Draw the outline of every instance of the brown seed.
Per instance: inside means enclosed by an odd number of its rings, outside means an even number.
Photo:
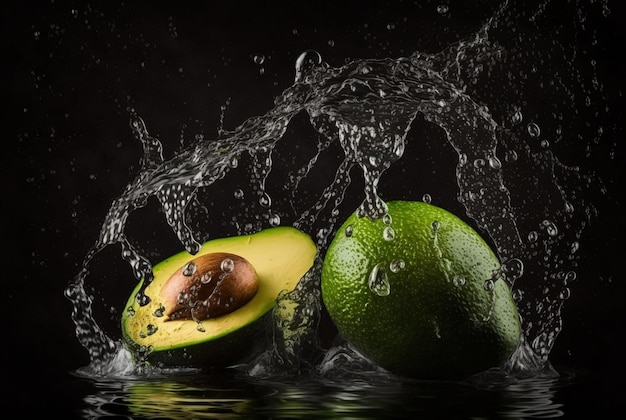
[[[248,303],[257,293],[259,284],[258,277],[254,268],[245,258],[234,254],[226,253],[210,253],[191,260],[179,269],[167,280],[162,289],[161,296],[168,321],[175,320],[193,320],[198,322],[206,319],[213,318],[230,313]]]

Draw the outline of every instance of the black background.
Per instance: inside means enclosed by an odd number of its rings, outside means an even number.
[[[2,335],[2,363],[17,396],[13,403],[25,403],[22,385],[54,387],[54,378],[90,362],[75,336],[70,304],[62,291],[79,270],[84,255],[96,239],[108,206],[135,175],[142,150],[128,127],[131,108],[144,118],[151,133],[163,141],[165,156],[171,156],[199,132],[209,138],[217,134],[221,106],[229,102],[223,124],[231,129],[248,117],[264,113],[272,107],[273,98],[293,83],[295,60],[304,49],[316,49],[331,66],[339,66],[350,58],[404,57],[414,51],[434,52],[475,32],[478,26],[494,12],[496,2],[450,2],[450,13],[443,15],[434,11],[441,2],[380,1],[356,2],[234,2],[170,5],[147,2],[8,2],[2,4],[2,181],[2,249],[5,256],[2,299],[5,329]],[[582,3],[595,13],[584,23],[595,32],[598,42],[594,47],[581,37],[581,55],[591,50],[604,88],[604,100],[580,115],[581,125],[600,117],[606,130],[584,162],[601,176],[607,191],[597,191],[598,214],[581,239],[584,255],[572,296],[563,309],[564,328],[550,357],[554,364],[582,370],[595,379],[581,398],[614,406],[621,404],[616,396],[623,387],[624,371],[620,348],[624,314],[623,234],[624,186],[620,177],[624,163],[623,80],[626,70],[619,58],[624,54],[623,5],[617,1]],[[98,265],[104,272],[91,287],[104,324],[115,324],[120,306],[134,282],[130,272],[118,256],[119,249],[105,250]],[[441,175],[453,173],[454,151],[430,149],[433,161],[447,162],[427,171],[436,174],[436,186],[427,177],[409,176],[392,169],[383,182],[400,198],[420,197],[427,191],[440,202],[455,196],[455,180]],[[156,260],[180,249],[155,206],[150,205],[131,219],[133,231]],[[216,219],[213,236],[229,232],[228,206],[233,185],[211,191],[211,215]],[[547,10],[557,26],[564,20],[576,18],[568,1],[555,1]],[[316,138],[305,119],[294,119],[292,131],[305,142]],[[526,106],[538,116],[551,110],[529,92]],[[336,168],[328,164],[309,182],[325,184]],[[344,208],[353,209],[361,198],[358,178]],[[431,143],[443,140],[440,133],[418,121],[415,128],[424,130]],[[409,187],[398,188],[393,176],[410,179]],[[484,97],[497,96],[498,86],[484,88]],[[578,158],[580,151],[565,149],[565,160]],[[604,19],[598,11],[605,4],[612,12]],[[266,57],[261,65],[252,59],[260,53]],[[273,176],[284,174],[278,167]]]

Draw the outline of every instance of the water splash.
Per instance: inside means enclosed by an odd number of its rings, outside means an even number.
[[[77,337],[89,353],[94,373],[107,372],[112,361],[119,360],[120,343],[108,337],[92,317],[92,298],[84,290],[92,258],[106,247],[119,243],[123,260],[128,262],[136,279],[144,282],[136,298],[142,306],[151,300],[143,291],[153,278],[151,262],[132,246],[125,233],[130,214],[146,205],[150,196],[158,198],[167,221],[184,248],[194,255],[201,245],[187,220],[193,208],[199,206],[198,190],[214,185],[239,166],[245,153],[251,157],[251,180],[255,185],[255,198],[262,211],[257,215],[255,224],[245,224],[239,233],[249,233],[282,223],[265,184],[273,166],[272,152],[294,116],[304,112],[319,135],[316,154],[284,186],[294,193],[316,164],[321,152],[337,142],[345,154],[330,185],[326,187],[311,207],[300,213],[293,225],[315,237],[320,250],[325,248],[338,220],[339,208],[349,187],[353,168],[360,168],[364,183],[363,200],[358,209],[359,216],[380,219],[388,214],[378,186],[385,172],[404,155],[408,133],[417,115],[440,129],[459,158],[456,164],[457,198],[480,231],[489,236],[503,264],[502,273],[513,290],[524,324],[524,339],[508,367],[514,371],[538,371],[547,363],[549,354],[561,327],[560,309],[570,293],[568,282],[574,279],[579,239],[592,205],[576,199],[576,191],[565,190],[563,180],[584,180],[589,187],[594,180],[576,168],[562,164],[545,142],[537,151],[533,144],[546,133],[533,121],[522,127],[523,111],[514,105],[507,121],[499,124],[490,108],[471,95],[471,87],[489,75],[489,65],[498,65],[506,51],[490,39],[490,34],[513,13],[506,2],[474,35],[435,54],[417,52],[405,57],[353,61],[333,68],[315,51],[305,51],[296,62],[294,83],[275,99],[274,107],[265,114],[249,118],[233,130],[220,129],[217,139],[202,138],[166,161],[160,140],[150,135],[143,119],[133,114],[129,126],[143,148],[140,171],[111,206],[103,222],[98,239],[86,257],[82,269],[65,291],[72,304]],[[312,359],[306,355],[317,348],[315,333],[320,314],[319,278],[321,263],[320,258],[294,291],[280,296],[276,306],[274,347],[260,358],[250,371],[271,371],[273,366],[292,366],[298,371]],[[510,191],[528,183],[521,172],[549,191],[546,203],[558,203],[538,216],[526,212],[525,201]],[[371,281],[376,292],[386,292],[379,275],[387,269],[380,267]],[[393,241],[393,231],[390,225],[385,237]],[[244,199],[243,190],[235,190],[236,199]],[[461,286],[465,279],[450,279]],[[431,201],[430,195],[422,195],[423,201]],[[528,224],[541,217],[530,230]],[[584,223],[574,217],[583,214]]]

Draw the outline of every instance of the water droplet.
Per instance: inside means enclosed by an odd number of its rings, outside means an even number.
[[[201,322],[197,322],[197,326],[196,327],[197,331],[202,332],[206,332],[206,330],[202,324]]]
[[[276,213],[272,213],[269,218],[269,222],[271,226],[275,227],[280,225],[281,221],[280,215]]]
[[[183,275],[189,277],[196,273],[197,268],[196,264],[192,261],[189,261],[183,268],[182,273]]]
[[[535,123],[529,123],[527,126],[527,130],[530,136],[534,138],[536,138],[540,136],[541,132],[540,127]]]
[[[228,273],[232,272],[235,266],[235,264],[233,260],[229,258],[225,258],[221,263],[220,267],[221,269],[224,273]]]
[[[438,339],[440,339],[442,338],[439,325],[436,321],[433,321],[433,328],[435,335]]]
[[[437,12],[441,14],[446,14],[449,10],[449,9],[448,5],[442,4],[437,6]]]
[[[430,204],[432,200],[431,196],[427,193],[423,195],[422,200],[424,202],[428,204]]]
[[[520,259],[514,258],[503,263],[499,271],[503,274],[507,282],[512,286],[516,280],[522,276],[524,272],[524,264]]]
[[[439,222],[437,220],[433,220],[431,224],[432,231],[434,236],[436,236],[439,228],[440,226]]]
[[[316,51],[312,50],[307,50],[300,55],[296,61],[295,68],[296,69],[295,82],[301,82],[304,74],[305,73],[321,63],[322,61],[321,55]]]
[[[390,226],[386,226],[383,231],[383,239],[387,241],[391,241],[395,239],[395,233],[394,229]]]
[[[200,277],[200,282],[204,284],[208,284],[212,279],[213,275],[213,271],[209,271],[205,273]]]
[[[351,237],[353,233],[353,226],[351,225],[347,225],[344,231],[346,237]]]
[[[523,115],[521,111],[519,110],[518,110],[512,115],[511,120],[514,125],[516,125],[522,122],[523,118]]]
[[[508,162],[513,162],[517,161],[518,157],[517,152],[513,150],[507,150],[505,153],[505,160]]]
[[[453,284],[456,286],[462,286],[466,284],[466,279],[464,276],[460,275],[455,275],[453,278]]]
[[[253,57],[254,64],[259,64],[259,65],[264,63],[265,59],[265,56],[262,54],[258,54]]]
[[[542,227],[546,229],[547,234],[552,237],[556,236],[558,233],[558,229],[554,223],[548,220],[544,220],[542,223]]]
[[[540,146],[545,149],[549,148],[550,147],[550,143],[549,141],[544,139],[540,142]]]
[[[369,275],[368,282],[368,286],[372,292],[379,296],[388,296],[390,293],[390,286],[387,275],[386,270],[379,264],[374,266]]]
[[[399,141],[396,142],[393,147],[393,152],[395,156],[396,160],[402,157],[405,149],[405,145],[404,138],[400,138]]]
[[[530,231],[528,235],[528,241],[531,243],[533,243],[537,241],[538,237],[538,233],[535,231]]]
[[[405,268],[405,264],[404,260],[400,259],[395,259],[397,260],[392,261],[389,266],[390,271],[394,273],[398,273],[399,272]]]
[[[243,199],[245,194],[243,190],[242,189],[238,189],[234,191],[234,197],[238,199]]]
[[[159,328],[152,324],[148,324],[146,328],[146,332],[148,336],[152,335],[157,332],[158,329]]]
[[[560,293],[559,295],[559,299],[564,300],[568,300],[571,294],[571,293],[569,288],[565,287]]]
[[[163,305],[159,305],[159,307],[155,310],[154,315],[156,317],[160,317],[164,316],[165,308]]]
[[[382,219],[384,225],[389,226],[392,224],[392,217],[388,213],[384,215]]]
[[[270,196],[265,192],[264,192],[260,195],[259,199],[259,203],[262,207],[267,208],[269,208],[271,205],[272,201]]]
[[[135,298],[135,299],[139,305],[143,307],[144,306],[148,305],[151,301],[150,297],[141,292],[138,292]]]
[[[493,291],[494,287],[495,287],[495,283],[493,279],[487,279],[486,281],[485,279],[483,286],[484,290],[489,291]]]
[[[473,164],[475,168],[479,168],[484,166],[485,164],[485,160],[481,158],[477,158],[479,159],[475,159]]]
[[[568,201],[566,201],[564,207],[566,212],[570,214],[574,212],[574,206]]]
[[[574,241],[571,246],[571,254],[572,254],[576,253],[579,249],[579,243],[578,241]]]
[[[496,169],[501,169],[502,165],[499,159],[495,156],[490,156],[488,160],[489,160],[489,164],[491,168]]]
[[[518,289],[514,289],[512,293],[512,298],[513,296],[514,301],[519,303],[523,298],[524,294],[522,290]]]
[[[564,284],[568,284],[572,281],[576,280],[576,276],[577,278],[576,272],[572,271],[569,271],[566,275],[564,280]]]

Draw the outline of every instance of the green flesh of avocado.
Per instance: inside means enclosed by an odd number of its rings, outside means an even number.
[[[195,256],[183,251],[163,261],[153,267],[154,278],[144,292],[151,299],[149,304],[141,307],[135,299],[142,286],[142,281],[137,285],[129,297],[121,322],[124,339],[133,352],[148,353],[148,361],[171,366],[222,367],[237,363],[250,356],[262,347],[268,322],[268,317],[280,293],[292,291],[302,277],[311,268],[317,249],[309,236],[291,227],[274,227],[254,234],[213,240],[205,243]],[[169,320],[161,291],[170,277],[192,260],[211,253],[230,253],[244,258],[253,266],[258,278],[258,290],[252,299],[234,311],[223,315],[197,321],[192,319],[175,319]]]

